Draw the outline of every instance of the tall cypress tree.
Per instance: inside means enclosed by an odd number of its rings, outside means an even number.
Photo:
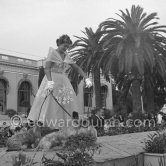
[[[40,85],[45,75],[44,67],[42,65],[39,69],[39,74],[38,83],[38,87],[40,87]]]

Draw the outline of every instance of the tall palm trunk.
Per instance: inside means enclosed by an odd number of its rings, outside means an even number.
[[[132,96],[133,109],[133,113],[137,113],[142,111],[141,98],[140,83],[140,81],[138,80],[133,80],[131,88]]]
[[[147,111],[150,112],[154,112],[154,105],[155,107],[154,100],[154,93],[153,89],[149,88],[149,91],[147,93]]]
[[[100,86],[101,88],[100,75],[100,68],[96,68],[94,71],[94,81],[95,95],[95,103],[96,107],[100,107],[99,108],[102,106],[101,101],[101,90]]]
[[[155,106],[154,101],[154,89],[152,83],[148,80],[151,80],[147,77],[145,77],[145,83],[146,81],[145,88],[145,92],[146,96],[144,97],[146,97],[145,101],[146,101],[147,108],[145,109],[149,112],[153,112],[154,110],[154,104]]]

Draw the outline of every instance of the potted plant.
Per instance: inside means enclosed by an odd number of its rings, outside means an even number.
[[[146,141],[145,139],[145,144],[144,151],[145,149],[144,158],[144,166],[166,166],[166,130],[160,130],[162,131],[158,131],[152,134],[148,135],[148,139]]]

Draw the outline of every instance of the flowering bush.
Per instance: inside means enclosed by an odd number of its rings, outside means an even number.
[[[80,134],[74,135],[68,138],[62,150],[58,152],[56,152],[56,154],[62,161],[63,162],[57,161],[53,161],[55,160],[47,159],[44,155],[43,162],[45,165],[64,166],[87,166],[93,163],[94,163],[93,157],[94,153],[100,149],[100,144],[96,143],[96,138],[90,134],[88,133],[82,133]]]
[[[96,143],[96,138],[90,134],[80,133],[82,134],[74,135],[68,138],[64,146],[64,148],[62,152],[60,153],[59,157],[61,156],[61,157],[64,161],[65,165],[72,166],[81,166],[88,165],[94,162],[93,157],[94,154],[98,149],[99,151],[100,145]]]
[[[8,109],[5,111],[5,115],[8,115],[9,119],[10,118],[18,113],[17,112],[17,111],[13,109]]]
[[[144,148],[145,152],[150,153],[157,153],[161,154],[166,153],[166,130],[161,130],[163,131],[158,131],[153,134],[149,134],[148,136],[148,140],[145,141],[145,146]]]

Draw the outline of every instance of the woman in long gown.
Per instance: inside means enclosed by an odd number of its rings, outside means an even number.
[[[58,46],[57,50],[51,47],[50,46],[48,56],[46,60],[45,67],[45,75],[42,81],[35,98],[29,114],[27,119],[34,122],[39,121],[43,123],[43,126],[45,126],[58,129],[66,126],[70,120],[71,117],[60,107],[54,99],[53,96],[57,99],[57,101],[69,112],[70,116],[74,110],[75,111],[79,112],[77,105],[77,100],[76,95],[66,73],[66,71],[70,66],[77,70],[77,71],[85,80],[85,82],[87,86],[91,86],[92,84],[90,80],[83,71],[72,59],[66,52],[69,47],[71,46],[72,42],[69,37],[68,35],[63,35],[56,41]]]

